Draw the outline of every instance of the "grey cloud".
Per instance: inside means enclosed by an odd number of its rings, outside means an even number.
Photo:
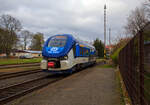
[[[97,37],[103,40],[103,5],[107,2],[105,2],[102,0],[41,0],[0,0],[0,4],[2,4],[0,7],[0,14],[9,14],[17,18],[21,21],[24,28],[29,30],[33,32],[39,32],[39,31],[44,33],[46,38],[54,34],[65,33],[70,33],[84,40],[88,40],[91,41]],[[142,0],[141,1],[137,3],[136,0],[129,1],[125,0],[111,0],[107,1],[108,8],[107,9],[107,15],[108,13],[107,21],[108,19],[107,27],[111,27],[113,31],[112,32],[113,37],[115,36],[117,32],[122,31],[122,27],[124,26],[126,18],[130,11],[130,10],[134,9],[137,5],[139,5]]]

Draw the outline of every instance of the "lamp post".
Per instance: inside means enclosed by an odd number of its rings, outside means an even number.
[[[105,49],[106,45],[106,3],[104,6],[104,58],[106,58],[106,47]]]

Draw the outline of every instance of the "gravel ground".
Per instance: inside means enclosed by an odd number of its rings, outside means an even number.
[[[16,72],[25,71],[37,69],[40,69],[40,66],[27,66],[29,67],[24,67],[10,68],[4,69],[0,69],[0,75],[10,73]]]
[[[114,70],[110,68],[108,69],[104,69],[96,67],[92,67],[94,68],[89,68],[74,74],[65,78],[64,79],[50,85],[32,93],[22,97],[21,98],[7,104],[8,105],[120,105],[119,92],[118,94],[115,78],[115,74]]]
[[[24,82],[30,80],[42,77],[46,76],[47,74],[43,72],[40,72],[36,73],[30,74],[23,76],[15,77],[7,79],[1,80],[0,81],[0,88],[7,87],[11,85]]]

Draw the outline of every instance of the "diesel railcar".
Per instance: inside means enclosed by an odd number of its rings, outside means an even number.
[[[49,38],[48,39],[45,43],[42,52],[43,59],[41,62],[41,69],[46,72],[53,73],[71,73],[76,70],[78,70],[87,66],[95,64],[96,60],[95,53],[96,53],[95,48],[91,45],[79,40],[78,40],[71,35],[69,34],[63,34],[61,35],[55,35]]]

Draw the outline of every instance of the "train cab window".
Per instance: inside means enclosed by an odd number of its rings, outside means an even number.
[[[67,37],[65,36],[55,36],[51,38],[48,44],[48,47],[64,47],[66,45]]]

